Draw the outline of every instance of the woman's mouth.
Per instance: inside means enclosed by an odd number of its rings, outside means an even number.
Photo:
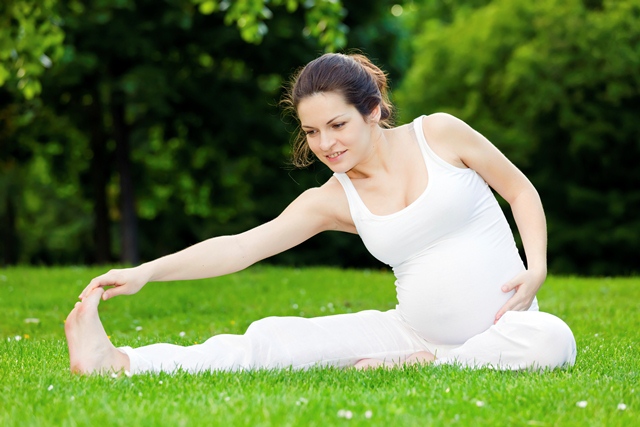
[[[329,160],[334,160],[336,159],[344,153],[347,151],[346,150],[342,151],[336,152],[326,156]]]

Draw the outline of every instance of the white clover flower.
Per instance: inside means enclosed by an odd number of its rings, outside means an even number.
[[[479,400],[475,402],[475,403],[477,407],[481,407],[485,406],[485,402]]]
[[[111,374],[111,378],[118,378],[118,375],[114,372],[112,373]]]
[[[139,332],[140,331],[144,328],[141,326],[136,326],[135,330]]]
[[[293,309],[297,309],[299,308],[298,304],[294,303],[292,306]]]
[[[23,338],[19,335],[16,335],[14,338],[15,341],[19,341]]]
[[[620,403],[617,405],[617,409],[623,411],[627,409],[627,405],[623,403]]]
[[[162,379],[161,381],[160,379],[159,384],[162,385],[163,383]]]
[[[338,411],[338,417],[347,419],[351,419],[353,416],[353,415],[352,411],[342,409]]]
[[[54,387],[53,385],[49,385],[47,389],[48,391],[52,391]]]
[[[585,408],[587,406],[588,402],[586,401],[580,401],[576,403],[576,406],[581,408]]]
[[[125,370],[124,373],[125,376],[128,377],[132,377],[132,375],[129,371]]]
[[[369,419],[372,418],[372,412],[371,410],[367,410],[365,413],[365,418]]]
[[[183,337],[187,334],[183,331],[181,331],[179,334],[180,337]]]

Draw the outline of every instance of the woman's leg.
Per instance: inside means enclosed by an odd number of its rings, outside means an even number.
[[[268,368],[304,368],[316,365],[329,366],[353,366],[362,359],[376,359],[384,361],[403,361],[412,354],[424,350],[422,342],[403,322],[399,321],[393,311],[386,312],[371,311],[314,318],[282,317],[270,317],[252,323],[244,335],[216,335],[202,344],[186,347],[168,344],[156,344],[135,349],[128,347],[120,349],[128,355],[131,361],[131,372],[162,371],[170,372],[180,369],[192,372],[211,370],[238,370]]]
[[[461,346],[449,351],[442,357],[438,357],[433,364],[456,364],[467,367],[488,367],[507,370],[528,369],[552,369],[558,367],[569,366],[575,364],[576,350],[576,343],[572,332],[565,322],[552,314],[536,311],[509,311],[497,323],[484,332],[470,339]]]

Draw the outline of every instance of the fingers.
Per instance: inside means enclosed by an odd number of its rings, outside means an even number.
[[[511,310],[510,304],[511,300],[511,298],[497,313],[495,317],[494,323],[495,325],[506,312]]]
[[[120,287],[116,287],[106,290],[102,296],[103,300],[107,300],[116,296],[123,295],[129,295],[132,293],[128,290],[128,286],[118,286]]]
[[[124,283],[121,282],[121,276],[117,270],[111,270],[106,273],[91,280],[88,286],[83,290],[79,296],[79,299],[83,300],[85,298],[96,288],[103,288],[109,286],[120,286]]]
[[[496,314],[494,325],[507,311],[523,311],[528,310],[541,283],[536,283],[532,278],[528,271],[524,271],[516,276],[501,287],[501,290],[506,293],[516,291],[511,297]]]
[[[80,301],[85,299],[93,290],[99,287],[103,287],[109,285],[106,283],[104,283],[99,280],[99,278],[94,278],[81,293],[79,296]]]
[[[501,290],[505,293],[507,293],[513,291],[513,290],[518,288],[523,282],[521,275],[521,274],[518,275],[510,280],[501,287]]]
[[[517,310],[516,305],[515,296],[514,296],[506,302],[501,309],[496,313],[494,324],[498,322],[503,315],[508,311],[512,311]]]
[[[531,305],[532,299],[520,293],[516,293],[513,297],[510,298],[496,314],[494,324],[508,311],[524,311],[528,310]]]

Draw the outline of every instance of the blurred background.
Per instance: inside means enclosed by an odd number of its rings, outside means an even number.
[[[399,125],[419,115],[442,111],[459,116],[490,139],[528,175],[540,192],[547,214],[549,233],[549,271],[554,274],[625,275],[640,272],[640,0],[236,0],[2,0],[0,14],[0,265],[134,264],[176,251],[211,236],[238,233],[275,217],[304,189],[322,184],[331,174],[322,164],[295,171],[287,163],[295,120],[284,117],[278,105],[284,85],[295,70],[325,51],[361,51],[388,72]],[[328,232],[270,261],[284,264],[379,268],[383,266],[367,253],[357,236]]]

